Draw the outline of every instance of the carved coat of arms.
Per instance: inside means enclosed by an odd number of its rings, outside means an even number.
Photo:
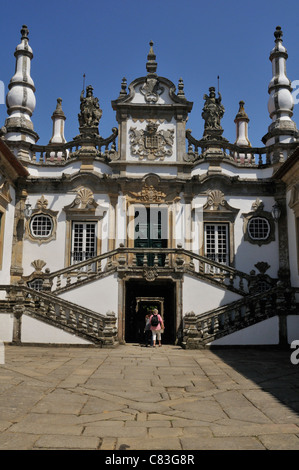
[[[146,158],[149,160],[161,159],[162,160],[167,156],[171,156],[173,152],[174,133],[174,129],[164,129],[158,130],[158,124],[150,122],[147,126],[145,130],[141,129],[137,129],[137,127],[131,127],[130,132],[130,139],[132,155],[138,155],[140,160]]]

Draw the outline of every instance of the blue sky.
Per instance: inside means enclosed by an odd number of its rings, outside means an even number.
[[[288,51],[287,74],[290,80],[299,80],[299,0],[278,1],[254,0],[249,2],[212,0],[205,2],[198,0],[125,0],[103,1],[53,0],[49,2],[33,0],[11,2],[2,0],[0,21],[2,42],[0,50],[1,72],[0,80],[4,82],[6,89],[15,67],[14,49],[20,41],[20,31],[22,24],[27,24],[30,32],[29,36],[34,55],[31,72],[36,88],[37,105],[32,119],[35,130],[40,136],[39,144],[47,144],[51,138],[52,124],[51,116],[56,106],[56,99],[61,96],[63,109],[67,118],[65,128],[66,139],[70,142],[78,133],[78,116],[84,72],[87,85],[91,84],[103,110],[99,130],[102,137],[109,137],[112,127],[117,125],[111,103],[119,94],[122,78],[126,77],[128,84],[138,77],[146,75],[146,63],[150,40],[154,41],[154,48],[158,64],[157,73],[173,81],[176,87],[181,76],[184,81],[186,98],[194,103],[187,125],[195,138],[201,138],[203,133],[202,107],[204,103],[203,96],[211,86],[217,87],[217,76],[220,75],[220,89],[224,106],[226,111],[222,123],[225,137],[231,142],[235,142],[235,126],[234,121],[240,99],[245,101],[245,108],[250,119],[249,128],[249,137],[253,146],[262,146],[261,138],[266,134],[270,120],[267,109],[268,96],[268,85],[271,78],[271,65],[268,54],[274,45],[274,31],[277,25],[282,26],[284,44]],[[0,121],[2,126],[6,117],[6,106],[0,105]],[[294,118],[299,128],[299,103],[294,108]]]

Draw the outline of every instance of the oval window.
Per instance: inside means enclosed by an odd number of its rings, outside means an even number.
[[[43,214],[39,214],[32,217],[30,225],[31,232],[34,237],[37,237],[46,238],[50,236],[52,232],[53,226],[52,218],[50,216]]]
[[[256,240],[265,240],[269,237],[270,233],[270,225],[267,219],[266,218],[258,217],[252,217],[248,223],[248,233],[251,239]]]

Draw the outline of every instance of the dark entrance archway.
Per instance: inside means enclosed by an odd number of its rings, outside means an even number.
[[[147,312],[154,308],[158,308],[159,312],[163,314],[165,325],[165,330],[162,339],[162,343],[167,344],[174,344],[176,339],[176,299],[175,284],[172,280],[167,280],[148,282],[141,280],[131,279],[126,282],[126,305],[125,328],[125,341],[128,343],[143,343],[144,337],[143,335],[145,323],[145,316]]]

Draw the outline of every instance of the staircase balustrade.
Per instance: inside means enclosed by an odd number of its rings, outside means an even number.
[[[299,290],[290,288],[286,289],[282,286],[278,285],[270,289],[261,293],[246,296],[236,301],[222,307],[217,308],[201,314],[196,314],[192,311],[184,315],[183,342],[183,347],[187,349],[199,349],[216,340],[234,332],[276,315],[297,314],[299,313],[294,300],[295,294]]]
[[[181,272],[207,281],[213,284],[233,291],[242,295],[247,295],[249,292],[249,287],[251,276],[232,267],[215,261],[182,248],[128,248],[121,245],[119,248],[78,263],[46,275],[47,283],[52,292],[58,294],[65,291],[100,278],[117,271],[119,272],[124,271],[142,275],[145,268],[154,267],[159,274],[173,272]]]
[[[0,309],[12,312],[21,315],[26,314],[40,320],[45,321],[49,324],[63,329],[71,334],[75,334],[95,344],[101,345],[103,347],[112,346],[117,342],[116,337],[117,333],[115,313],[109,312],[105,315],[95,312],[55,296],[29,288],[23,285],[7,286],[1,285],[0,291],[6,291],[8,303],[1,302]]]

